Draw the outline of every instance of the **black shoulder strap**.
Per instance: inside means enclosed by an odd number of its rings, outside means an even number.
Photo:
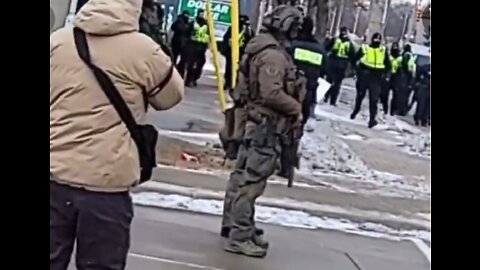
[[[106,73],[94,64],[91,61],[88,45],[85,32],[77,27],[73,28],[74,34],[74,39],[78,54],[83,61],[93,72],[96,78],[102,89],[122,120],[125,124],[131,136],[137,144],[142,140],[137,140],[138,133],[136,132],[137,128],[137,124],[131,112],[123,98],[111,80]]]

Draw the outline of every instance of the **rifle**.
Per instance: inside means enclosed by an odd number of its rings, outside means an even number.
[[[283,141],[281,153],[280,157],[281,171],[279,175],[286,178],[288,180],[287,187],[292,188],[295,175],[295,168],[299,169],[300,165],[300,158],[298,152],[300,141],[301,133],[301,126],[299,127],[294,127],[287,135]]]

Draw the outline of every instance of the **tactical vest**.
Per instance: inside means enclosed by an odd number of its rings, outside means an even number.
[[[384,60],[385,62],[386,53],[386,49],[383,45],[377,48],[373,48],[368,45],[364,44],[365,45],[362,45],[363,56],[360,61],[361,63],[370,68],[375,69],[384,69],[385,67]]]
[[[245,44],[245,31],[241,31],[239,34],[239,47],[243,47]]]
[[[335,41],[333,48],[336,52],[336,56],[340,58],[348,58],[348,53],[350,49],[350,41],[342,42],[341,39],[337,38]]]
[[[319,53],[311,51],[306,49],[300,48],[295,48],[294,53],[294,60],[310,64],[317,66],[322,66],[323,60],[323,55]]]
[[[405,53],[405,55],[409,55],[410,57],[409,61],[408,62],[408,68],[409,72],[414,73],[415,75],[416,69],[416,56],[409,52]]]
[[[400,67],[402,63],[403,58],[402,56],[398,56],[397,58],[392,59],[391,63],[392,73],[393,74],[395,74],[398,70]]]
[[[194,41],[207,44],[209,42],[208,27],[207,25],[200,26],[197,22],[194,22],[194,24],[193,31],[191,39]]]

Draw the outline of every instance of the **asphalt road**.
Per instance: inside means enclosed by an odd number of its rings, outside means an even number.
[[[332,231],[295,229],[262,224],[271,247],[266,258],[262,259],[256,259],[223,252],[223,241],[217,233],[221,218],[212,216],[158,209],[137,207],[132,229],[132,243],[131,252],[129,256],[127,270],[192,270],[196,269],[225,270],[290,270],[294,269],[313,270],[429,270],[430,265],[426,258],[412,242],[407,241],[401,242],[370,238]],[[76,269],[70,265],[69,270]]]
[[[152,124],[161,129],[170,130],[190,132],[201,132],[212,133],[220,131],[223,120],[223,116],[220,110],[215,82],[212,72],[208,71],[204,71],[204,75],[199,81],[198,87],[193,88],[185,87],[185,97],[182,102],[170,110],[157,112],[150,109],[147,115],[147,121]]]

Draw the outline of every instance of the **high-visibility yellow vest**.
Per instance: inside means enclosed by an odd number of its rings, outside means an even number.
[[[415,73],[416,71],[416,56],[409,52],[405,53],[405,54],[410,56],[410,58],[407,65],[408,65],[408,68],[409,72]]]
[[[336,49],[336,56],[340,57],[341,58],[348,58],[348,54],[350,47],[350,41],[342,42],[341,39],[337,38],[335,41],[333,48],[335,51]]]
[[[377,48],[373,48],[368,45],[364,44],[365,45],[362,45],[363,56],[360,61],[363,64],[368,67],[375,69],[384,69],[385,67],[384,60],[385,62],[386,53],[386,49],[383,45]]]
[[[313,65],[320,66],[322,65],[323,60],[323,56],[322,54],[305,49],[301,48],[295,48],[294,55],[294,59],[298,61],[305,62]]]
[[[402,58],[403,60],[402,56],[398,56],[397,58],[392,59],[391,64],[392,70],[392,74],[395,74],[398,70],[400,67],[402,63]]]
[[[209,42],[208,27],[207,25],[200,26],[197,22],[195,22],[191,39],[194,41],[196,41],[202,43],[207,43]]]
[[[239,47],[243,47],[245,44],[245,31],[241,31],[239,34]]]

